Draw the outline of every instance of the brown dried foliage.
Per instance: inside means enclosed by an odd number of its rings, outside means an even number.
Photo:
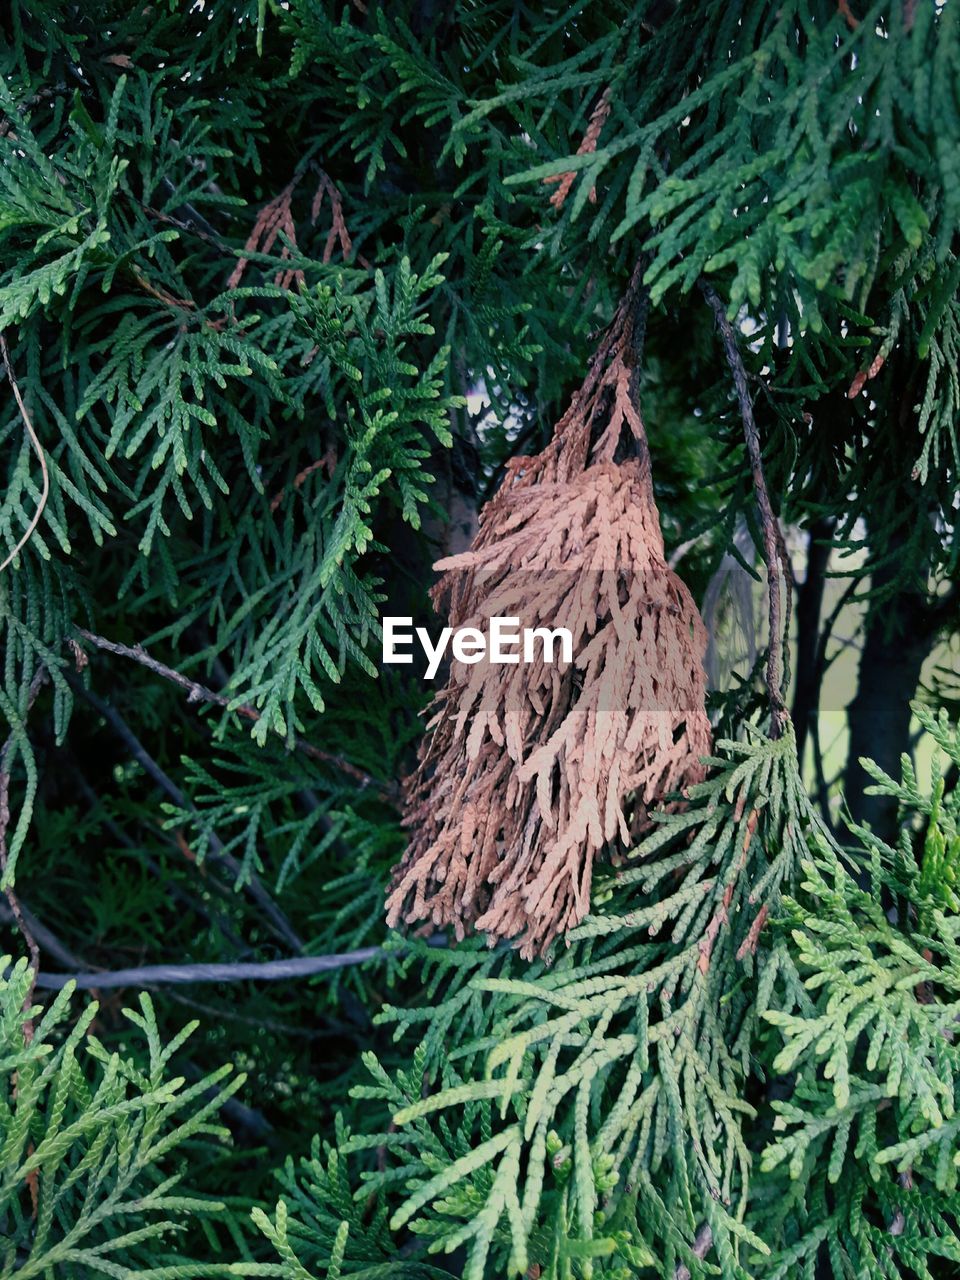
[[[879,352],[874,358],[869,366],[857,372],[848,388],[846,395],[848,399],[855,399],[863,389],[867,382],[878,376],[886,360],[885,354]]]
[[[587,130],[577,151],[576,155],[591,154],[596,151],[601,131],[610,113],[611,108],[610,101],[611,90],[609,86],[603,93],[591,115]],[[551,197],[549,202],[557,211],[562,207],[574,183],[576,175],[575,171],[568,171],[564,173],[549,176],[543,180],[544,185],[559,184],[558,188]],[[595,187],[591,187],[588,197],[591,203],[596,203],[597,197]]]
[[[325,194],[330,202],[332,219],[322,258],[324,265],[331,261],[334,249],[338,242],[345,262],[352,252],[352,242],[344,218],[342,198],[334,183],[325,172],[320,171],[320,180],[311,206],[311,220],[315,224],[319,218]]]
[[[296,174],[289,184],[260,210],[245,246],[245,254],[258,253],[268,255],[282,232],[285,239],[281,249],[281,260],[287,261],[291,258],[290,245],[297,247],[296,227],[292,212],[293,197],[302,176],[301,172]],[[331,206],[331,226],[325,243],[322,261],[327,265],[330,261],[338,243],[345,261],[352,252],[352,243],[344,217],[342,198],[334,182],[323,170],[319,170],[319,182],[311,206],[311,222],[315,225],[320,215],[325,195]],[[300,269],[278,270],[273,282],[284,290],[303,283],[304,275]],[[239,259],[228,281],[228,290],[239,286],[249,261],[248,255]]]
[[[706,634],[689,590],[666,564],[643,424],[637,406],[633,343],[640,268],[549,446],[538,456],[511,458],[503,486],[480,514],[480,530],[468,552],[438,562],[443,575],[432,595],[436,604],[446,603],[450,624],[487,630],[491,616],[519,617],[522,626],[568,627],[573,637],[573,664],[538,662],[529,665],[453,664],[445,688],[436,696],[417,771],[406,783],[406,824],[412,832],[407,854],[395,869],[386,911],[391,925],[429,921],[462,937],[472,927],[495,939],[514,939],[525,956],[540,954],[587,915],[594,858],[645,827],[650,809],[703,775],[699,758],[710,750],[703,664]],[[625,426],[635,443],[635,458],[615,461]]]
[[[245,245],[245,254],[256,253],[268,254],[282,232],[290,244],[296,245],[296,232],[291,206],[294,192],[298,181],[296,176],[278,195],[261,209]],[[278,271],[274,283],[287,290],[294,281],[303,282],[303,273],[296,270]],[[233,289],[239,286],[249,261],[245,255],[239,259],[228,281],[227,288]],[[290,256],[290,248],[284,243],[281,250],[281,258],[286,261]]]

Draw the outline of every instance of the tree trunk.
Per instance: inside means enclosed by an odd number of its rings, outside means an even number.
[[[833,519],[819,519],[810,527],[806,576],[798,592],[797,609],[797,647],[795,687],[792,715],[796,736],[798,758],[802,765],[805,746],[811,724],[818,711],[820,692],[820,674],[817,669],[821,614],[829,558],[832,550],[831,541],[835,525]]]

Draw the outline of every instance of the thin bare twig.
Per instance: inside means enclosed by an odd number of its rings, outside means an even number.
[[[40,464],[43,478],[41,495],[35,512],[26,530],[14,549],[0,565],[0,573],[13,561],[30,539],[40,520],[49,496],[49,473],[46,459],[23,399],[11,365],[8,348],[5,335],[0,331],[0,350],[8,379],[27,435]]]
[[[59,990],[72,981],[78,989],[99,989],[160,986],[177,984],[220,983],[242,981],[275,981],[302,978],[382,959],[385,954],[381,947],[372,946],[349,952],[319,956],[300,956],[287,959],[258,962],[206,963],[176,965],[164,964],[100,972],[58,973],[39,973],[35,984],[41,989]]]
[[[111,640],[82,628],[76,628],[77,635],[97,648],[134,661],[187,691],[189,703],[207,702],[232,710],[246,719],[258,721],[262,714],[247,703],[233,705],[233,700],[224,694],[212,690],[152,657],[141,645],[130,646]],[[317,747],[296,735],[293,744],[306,755],[332,767],[355,781],[362,790],[371,790],[380,798],[392,803],[399,797],[395,787],[382,783],[340,756]]]
[[[789,720],[783,693],[784,671],[783,644],[785,622],[789,619],[791,574],[782,535],[771,505],[763,470],[760,444],[749,391],[747,376],[734,331],[722,302],[711,285],[701,280],[700,287],[715,316],[734,383],[740,408],[746,446],[751,468],[754,492],[762,529],[763,554],[767,572],[769,623],[769,643],[766,673],[766,684],[771,713],[771,738],[779,738]],[[786,601],[781,596],[781,572],[785,583]]]
[[[69,969],[81,968],[86,963],[73,952],[50,930],[33,915],[21,900],[19,905],[22,918],[40,950],[54,958],[59,964]],[[17,925],[17,920],[12,908],[0,902],[0,923]]]
[[[25,905],[21,902],[21,909],[43,951],[50,954],[69,970],[84,970],[88,962],[79,957],[51,931],[33,917]],[[304,1030],[270,1019],[245,1018],[226,1008],[209,1006],[170,991],[166,993],[168,998],[218,1018],[231,1018],[277,1031],[287,1035],[320,1036],[324,1033]],[[220,1110],[226,1119],[262,1138],[272,1131],[272,1127],[259,1111],[245,1105],[235,1098],[224,1100]],[[185,1065],[188,1078],[200,1079],[204,1072],[188,1059]],[[14,919],[12,913],[0,902],[0,923],[11,923]]]
[[[328,1030],[301,1027],[270,1017],[244,1015],[229,1007],[211,1005],[171,990],[167,995],[172,1000],[211,1017],[266,1029],[290,1037],[314,1040],[337,1035],[342,1037],[348,1029],[340,1025]],[[21,911],[42,951],[57,960],[68,971],[87,972],[92,976],[108,972],[93,969],[88,961],[75,953],[55,934],[36,919],[25,904],[20,902]],[[0,901],[0,924],[15,924],[15,918],[11,909]],[[46,985],[45,981],[38,985]]]
[[[99,712],[156,784],[182,808],[191,808],[186,796],[150,755],[119,713],[96,694],[71,680],[72,684],[91,705]],[[284,914],[261,883],[255,872],[251,871],[243,886],[264,915],[276,934],[297,952],[303,951],[303,943]],[[241,864],[226,850],[214,832],[210,841],[212,850],[211,861],[220,863],[232,872],[239,882],[243,880]]]

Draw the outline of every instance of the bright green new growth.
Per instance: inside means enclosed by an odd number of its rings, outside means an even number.
[[[167,1065],[198,1025],[190,1023],[173,1042],[162,1046],[150,997],[140,996],[140,1011],[125,1014],[147,1051],[124,1056],[106,1051],[91,1032],[98,1006],[91,1002],[70,1025],[70,989],[64,989],[42,1014],[30,1008],[31,976],[24,959],[12,966],[7,956],[0,964],[0,1276],[109,1276],[124,1280],[181,1280],[229,1273],[228,1268],[185,1260],[175,1242],[186,1223],[224,1212],[224,1204],[185,1191],[176,1160],[230,1136],[216,1120],[217,1111],[245,1082],[227,1066],[192,1085],[170,1074]]]

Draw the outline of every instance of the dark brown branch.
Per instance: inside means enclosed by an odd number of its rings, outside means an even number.
[[[734,331],[719,296],[709,283],[701,281],[700,286],[709,305],[714,312],[738,398],[756,502],[761,524],[764,560],[767,572],[769,624],[769,643],[766,673],[766,684],[771,713],[771,737],[779,739],[789,719],[783,695],[784,668],[783,649],[784,614],[789,614],[791,574],[782,537],[770,500],[763,471],[761,449],[748,386],[748,379]],[[783,601],[781,592],[781,572],[788,597]]]
[[[191,808],[185,795],[153,759],[119,713],[96,694],[71,680],[72,684],[82,695],[104,718],[115,733],[125,744],[132,755],[161,789],[181,808]],[[284,914],[273,900],[252,869],[243,886],[277,934],[293,949],[299,952],[303,950],[303,944]],[[212,850],[211,861],[221,864],[233,873],[238,883],[243,881],[243,870],[241,865],[225,848],[214,832],[210,841]]]
[[[820,696],[820,683],[818,679],[817,662],[818,635],[829,561],[832,550],[833,520],[819,519],[813,522],[809,533],[806,576],[798,591],[797,620],[797,659],[792,717],[796,736],[798,758],[802,763],[806,741],[818,712]]]
[[[249,720],[258,721],[262,714],[247,703],[232,706],[232,699],[226,695],[212,690],[153,658],[141,645],[129,646],[113,641],[81,628],[77,628],[77,635],[100,650],[131,659],[186,691],[189,703],[207,702],[231,710]],[[338,755],[322,750],[298,736],[294,740],[296,748],[308,756],[332,767],[355,781],[361,789],[373,790],[381,799],[393,802],[397,799],[397,788],[382,783]]]

